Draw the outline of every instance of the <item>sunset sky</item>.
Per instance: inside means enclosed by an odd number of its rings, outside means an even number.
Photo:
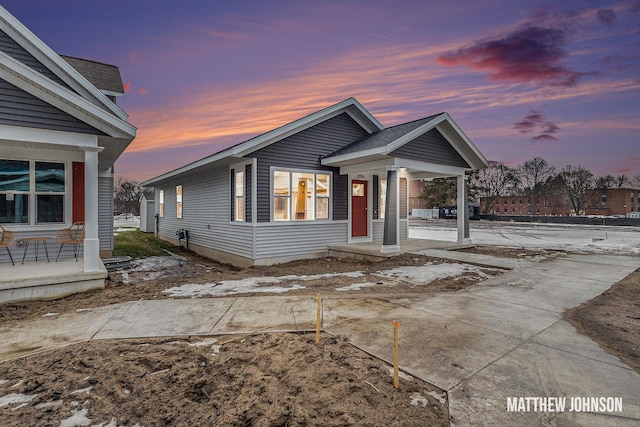
[[[514,166],[539,155],[560,169],[567,164],[585,166],[595,174],[640,176],[640,1],[530,1],[497,0],[431,1],[357,1],[55,0],[3,0],[1,4],[58,53],[119,65],[127,93],[119,102],[139,131],[135,140],[116,164],[116,175],[140,181],[188,163],[352,96],[357,98],[385,127],[447,111],[488,159]]]

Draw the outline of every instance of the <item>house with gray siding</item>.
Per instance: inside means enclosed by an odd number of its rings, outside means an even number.
[[[99,256],[110,254],[113,249],[113,164],[135,137],[136,129],[129,123],[127,114],[116,105],[116,98],[125,96],[119,69],[112,65],[57,54],[6,10],[0,6],[0,224],[15,234],[16,246],[11,249],[18,260],[35,261],[37,251],[25,247],[29,237],[46,238],[50,258],[54,258],[58,251],[57,232],[77,222],[85,222],[85,236],[80,255],[81,268],[73,286],[66,288],[76,291],[102,285],[106,272]],[[0,274],[0,302],[8,300],[2,296],[10,294],[14,300],[45,295],[50,299],[58,295],[50,287],[70,278],[62,276],[49,280],[44,276],[37,280],[38,286],[50,288],[43,291],[34,290],[29,278],[34,275],[35,262],[31,267],[12,265],[7,252],[0,253],[0,268],[12,268]],[[73,247],[65,244],[60,259],[73,257]],[[23,279],[15,272],[25,271]],[[40,262],[45,256],[40,248]],[[10,277],[14,279],[2,281],[2,277]],[[20,286],[31,288],[22,292]]]
[[[218,260],[242,266],[263,265],[328,255],[329,246],[361,242],[380,242],[381,253],[399,252],[401,243],[408,236],[408,179],[458,176],[458,193],[466,195],[466,175],[470,171],[487,167],[487,160],[446,112],[386,128],[354,98],[350,98],[227,149],[146,181],[142,185],[155,187],[155,211],[158,216],[158,233],[162,239],[177,242],[178,231],[188,232],[189,249]],[[458,242],[469,243],[468,218],[461,215],[458,221]],[[463,213],[466,197],[458,197]]]

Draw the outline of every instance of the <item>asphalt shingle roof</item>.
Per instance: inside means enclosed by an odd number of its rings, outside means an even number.
[[[124,90],[119,68],[116,66],[79,58],[63,55],[59,55],[99,90],[112,92],[120,94],[124,94]]]
[[[383,147],[409,133],[444,113],[440,113],[431,116],[409,122],[386,128],[380,131],[376,132],[350,144],[326,156],[326,158],[342,155],[355,152]]]

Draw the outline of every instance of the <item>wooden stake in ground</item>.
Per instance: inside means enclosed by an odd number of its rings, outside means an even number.
[[[393,353],[394,365],[394,387],[396,390],[399,389],[399,378],[398,355],[398,332],[400,324],[396,321],[393,321],[394,331]]]
[[[319,292],[317,295],[317,310],[316,331],[316,342],[315,340],[316,345],[319,345],[320,341],[320,333],[321,313],[321,295]]]

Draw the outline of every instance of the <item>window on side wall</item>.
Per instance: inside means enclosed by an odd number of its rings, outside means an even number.
[[[183,216],[183,190],[182,185],[178,185],[177,187],[176,185],[176,217],[178,218],[182,218]]]
[[[379,182],[379,199],[380,197],[379,204],[379,219],[384,219],[385,217],[386,205],[387,179],[380,179]]]
[[[159,190],[159,215],[160,217],[164,217],[164,190]]]
[[[67,195],[66,174],[66,164],[62,162],[50,162],[27,160],[12,160],[0,159],[0,223],[11,224],[38,224],[65,223],[65,202],[70,199]]]
[[[245,210],[244,201],[244,171],[235,172],[235,193],[235,221],[244,221],[244,214]]]
[[[293,221],[324,220],[329,219],[329,210],[331,194],[331,181],[329,173],[311,172],[294,172],[275,170],[272,175],[273,193],[273,221]]]

